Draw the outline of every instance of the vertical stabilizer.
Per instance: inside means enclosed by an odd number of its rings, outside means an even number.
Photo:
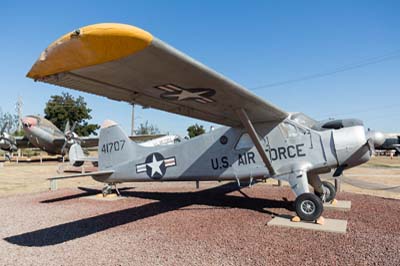
[[[112,169],[117,165],[123,163],[135,157],[137,144],[131,141],[127,135],[118,124],[110,120],[104,121],[100,131],[99,144],[98,148],[99,160],[99,170]]]

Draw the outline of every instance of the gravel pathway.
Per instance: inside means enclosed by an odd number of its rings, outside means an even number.
[[[100,201],[84,198],[98,192],[91,189],[64,189],[56,191],[0,198],[0,265],[224,265],[383,265],[400,265],[400,224],[397,218],[400,217],[400,200],[388,199],[340,192],[338,199],[352,200],[352,210],[348,212],[325,210],[324,218],[348,219],[348,231],[345,235],[265,226],[273,214],[293,214],[292,202],[294,197],[288,187],[277,187],[261,183],[238,192],[235,185],[221,183],[203,182],[200,190],[195,190],[193,183],[147,183],[134,184],[135,188],[124,189],[122,193],[126,198],[114,201]]]

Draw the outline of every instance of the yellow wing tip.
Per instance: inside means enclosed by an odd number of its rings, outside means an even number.
[[[75,70],[81,68],[104,63],[125,57],[140,51],[144,49],[151,44],[153,37],[150,33],[141,29],[127,24],[111,23],[100,23],[83,27],[66,34],[54,42],[46,48],[27,74],[28,78],[39,79],[49,75]]]

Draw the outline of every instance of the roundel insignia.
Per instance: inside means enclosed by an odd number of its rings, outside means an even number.
[[[155,153],[148,155],[145,162],[146,164],[146,172],[149,177],[155,179],[159,179],[163,177],[166,171],[166,169],[164,161],[164,157],[159,153]]]
[[[149,177],[153,179],[160,179],[165,175],[167,167],[172,167],[176,165],[176,161],[175,157],[164,158],[164,157],[161,153],[155,152],[147,156],[145,162],[136,165],[136,172],[139,173],[146,172],[148,176]]]

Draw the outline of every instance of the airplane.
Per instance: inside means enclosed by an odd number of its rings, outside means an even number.
[[[43,117],[34,115],[29,115],[21,119],[25,136],[19,137],[14,137],[4,131],[6,124],[0,132],[0,149],[7,151],[15,151],[19,148],[23,148],[36,147],[50,154],[56,154],[65,155],[69,147],[75,143],[79,143],[80,146],[85,147],[96,147],[98,144],[98,137],[79,137],[74,131],[76,124],[75,122],[71,128],[68,120],[66,124],[65,131],[63,132],[47,119]],[[138,142],[142,142],[146,145],[152,145],[152,143],[145,143],[148,141],[156,141],[153,139],[163,138],[165,143],[172,143],[177,136],[173,135],[167,136],[160,134],[155,135],[142,135],[130,136],[131,139]]]
[[[158,39],[148,32],[134,26],[110,23],[85,26],[64,35],[45,49],[26,76],[34,80],[107,97],[114,100],[123,101],[224,125],[208,133],[177,144],[153,147],[143,147],[130,140],[118,124],[110,120],[104,122],[100,131],[98,151],[99,155],[98,162],[99,170],[93,173],[58,177],[70,178],[88,175],[105,184],[103,194],[110,193],[111,187],[123,182],[152,181],[253,180],[272,178],[288,182],[296,197],[294,202],[296,214],[303,221],[318,221],[323,213],[323,203],[334,199],[336,191],[331,183],[321,181],[319,175],[336,169],[335,174],[340,174],[344,170],[367,162],[371,157],[375,142],[373,137],[367,138],[364,126],[360,120],[352,119],[338,127],[320,129],[311,127],[304,114],[298,113],[294,116],[259,97],[243,87]]]
[[[396,155],[398,156],[400,153],[400,134],[398,133],[383,133],[384,142],[380,145],[376,147],[374,147],[378,150],[394,150]]]
[[[29,115],[22,118],[21,121],[23,126],[24,136],[18,137],[14,137],[2,131],[0,136],[4,142],[0,147],[3,150],[13,152],[20,148],[26,148],[35,147],[47,152],[50,154],[59,154],[64,155],[68,147],[74,143],[79,142],[84,147],[96,147],[98,142],[98,137],[78,137],[76,133],[73,132],[76,125],[75,122],[71,129],[68,121],[64,133],[48,120],[46,118],[34,115]]]
[[[15,137],[6,132],[5,131],[7,127],[8,123],[5,123],[1,129],[0,132],[0,149],[6,151],[13,151],[17,150],[17,148],[15,142]]]
[[[163,145],[170,145],[174,144],[179,143],[184,140],[185,139],[183,139],[177,135],[167,135],[165,136],[164,136],[150,140],[140,143],[141,146],[148,147],[153,147]]]

